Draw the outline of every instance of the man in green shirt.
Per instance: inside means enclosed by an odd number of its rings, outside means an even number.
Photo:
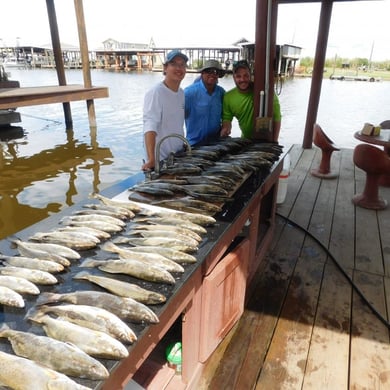
[[[232,121],[234,117],[237,118],[242,134],[243,138],[252,138],[254,123],[254,98],[253,83],[251,79],[251,71],[248,62],[244,60],[237,62],[233,69],[233,76],[236,87],[225,93],[223,102],[222,127],[221,136],[227,136],[231,134]],[[281,114],[279,100],[276,94],[274,94],[273,105],[273,141],[277,142],[279,137],[281,121]]]

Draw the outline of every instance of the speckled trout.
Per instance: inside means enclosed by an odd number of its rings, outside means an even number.
[[[40,324],[43,328],[48,336],[60,341],[72,343],[91,356],[110,359],[121,359],[128,356],[128,351],[122,343],[111,336],[103,332],[94,330],[60,319],[51,318],[51,317],[38,312],[33,316],[28,318],[29,319]]]
[[[73,276],[73,279],[80,280],[87,280],[111,292],[116,295],[121,297],[125,297],[134,299],[138,302],[146,304],[160,304],[166,302],[166,297],[162,294],[145,289],[135,284],[126,282],[103,276],[94,275],[89,273],[85,271],[82,271]]]
[[[46,336],[34,335],[36,334],[10,329],[5,323],[0,329],[0,337],[8,339],[12,346],[13,350],[16,355],[30,359],[47,367],[67,375],[95,380],[99,380],[106,379],[109,375],[108,371],[100,362],[72,344],[62,342]]]
[[[3,352],[0,352],[0,364],[1,368],[0,373],[0,382],[12,389],[19,390],[44,389],[78,390],[86,390],[91,389],[77,383],[65,375],[49,368],[47,368],[33,361],[26,358],[20,357]]]
[[[136,323],[158,323],[159,320],[155,313],[146,305],[135,300],[136,299],[118,296],[110,293],[97,291],[92,291],[76,291],[72,293],[68,293],[60,294],[45,292],[40,295],[37,300],[38,305],[44,304],[65,302],[80,305],[88,305],[102,308],[107,310],[116,315],[123,320]]]

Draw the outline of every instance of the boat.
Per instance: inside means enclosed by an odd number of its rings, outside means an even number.
[[[10,69],[25,69],[29,67],[30,66],[28,62],[24,59],[17,58],[16,56],[7,56],[3,61],[1,64],[5,69],[6,71]]]

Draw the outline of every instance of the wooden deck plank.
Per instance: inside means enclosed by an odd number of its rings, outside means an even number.
[[[354,168],[352,163],[351,165],[353,151],[349,149],[343,149],[341,157],[339,178],[337,182],[337,188],[336,199],[333,216],[333,220],[329,245],[329,250],[341,265],[346,269],[353,269],[355,261],[354,234],[355,228],[354,205],[352,202],[352,197],[355,192],[354,179]]]
[[[81,85],[68,85],[64,86],[49,86],[35,87],[13,88],[8,88],[0,89],[0,109],[15,108],[19,107],[37,105],[68,102],[83,100],[91,100],[99,98],[104,98],[109,96],[107,87],[95,87],[87,88]]]
[[[354,294],[353,301],[351,350],[350,389],[383,389],[390,388],[390,359],[389,330],[369,309],[355,293]],[[359,288],[379,313],[386,318],[385,309],[383,277],[382,276],[370,274],[363,272],[355,271],[354,277],[354,281]]]
[[[385,271],[385,276],[390,276],[390,215],[390,187],[380,187],[379,192],[382,197],[387,200],[388,206],[385,210],[381,210],[381,211],[377,213],[379,230],[380,232],[380,240],[383,251],[382,252],[383,256],[383,260]]]
[[[352,292],[352,288],[344,276],[329,258],[325,267],[323,282],[321,286],[321,292],[309,352],[308,360],[302,389],[348,389],[348,375],[344,375],[349,371],[350,321],[350,311]]]
[[[377,217],[377,211],[356,207],[355,215],[356,221],[356,235],[355,239],[356,251],[356,263],[355,267],[359,270],[382,275],[384,274],[384,267],[378,222]]]
[[[321,284],[323,263],[315,261],[308,262],[306,257],[299,257],[283,308],[280,316],[261,372],[256,385],[256,389],[268,389],[272,388],[283,389],[300,389],[303,382],[308,351],[310,343],[320,284]]]

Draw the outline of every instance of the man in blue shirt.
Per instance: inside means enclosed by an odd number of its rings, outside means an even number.
[[[200,71],[200,78],[194,81],[194,83],[184,89],[185,99],[185,113],[186,137],[191,146],[212,141],[220,137],[221,126],[222,106],[223,98],[225,91],[222,87],[218,85],[218,78],[224,77],[225,73],[221,65],[217,60],[207,60]]]

